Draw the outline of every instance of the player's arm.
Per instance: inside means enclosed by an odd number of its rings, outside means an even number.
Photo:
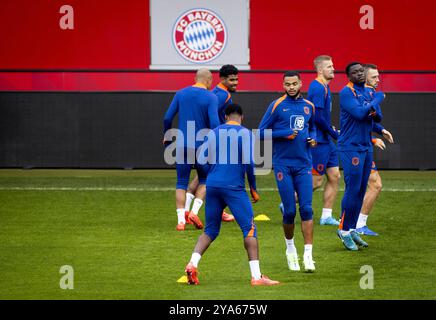
[[[267,110],[262,119],[258,129],[259,129],[260,138],[263,139],[281,139],[279,138],[292,139],[296,137],[296,133],[289,128],[280,129],[272,130],[272,134],[266,134],[265,131],[267,129],[271,129],[275,119],[275,114],[273,109],[275,102],[274,100],[269,106]]]
[[[210,97],[208,108],[208,114],[210,126],[211,129],[213,129],[220,125],[220,123],[218,113],[218,99],[215,94],[211,94]]]
[[[254,160],[253,156],[254,152],[254,141],[250,131],[249,139],[250,143],[249,148],[245,149],[243,149],[249,151],[249,163],[244,164],[251,195],[253,203],[257,202],[260,198],[257,192],[256,181],[255,175],[254,172]]]
[[[310,147],[315,147],[317,144],[317,136],[316,129],[315,118],[316,112],[314,107],[312,110],[312,114],[308,122],[309,130],[309,137],[307,138],[307,142],[312,146]]]
[[[170,129],[171,129],[173,120],[178,111],[179,106],[178,105],[178,93],[176,93],[166,113],[165,113],[163,122],[164,126],[164,133]]]
[[[380,123],[375,123],[374,121],[372,128],[372,132],[374,132],[381,135],[384,134],[381,132],[385,129],[384,128]]]
[[[323,110],[325,105],[326,95],[325,88],[322,86],[313,84],[309,87],[308,96],[308,100],[312,102],[315,106],[316,111],[315,114],[315,124],[317,128],[330,135],[333,139],[337,140],[338,134],[330,125],[323,116],[322,108]]]
[[[362,120],[369,116],[370,112],[374,112],[374,106],[379,104],[384,98],[383,96],[377,95],[372,102],[363,104],[356,98],[351,90],[344,90],[340,92],[340,97],[341,105],[351,116],[357,120]]]

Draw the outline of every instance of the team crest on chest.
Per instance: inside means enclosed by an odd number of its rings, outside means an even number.
[[[213,60],[219,56],[224,50],[226,44],[227,38],[226,28],[222,19],[217,14],[210,10],[197,8],[198,9],[192,9],[182,14],[176,21],[173,31],[173,43],[178,54],[188,61],[195,63],[205,63]]]
[[[310,113],[310,109],[306,106],[305,108],[304,106],[304,110],[305,114],[309,115],[308,114]]]

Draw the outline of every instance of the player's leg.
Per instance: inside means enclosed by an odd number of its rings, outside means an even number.
[[[206,220],[206,225],[204,231],[199,237],[189,262],[185,269],[188,279],[188,284],[199,284],[197,273],[198,264],[203,254],[207,249],[211,243],[215,240],[219,233],[221,225],[221,213],[225,205],[225,203],[219,188],[209,188],[207,195],[205,212]]]
[[[285,166],[275,166],[274,169],[276,181],[283,207],[282,213],[283,215],[283,228],[285,237],[286,249],[286,255],[289,268],[294,271],[300,270],[297,251],[294,242],[294,230],[295,226],[294,222],[296,213],[295,192],[292,178],[290,168]]]
[[[207,167],[203,165],[196,164],[195,167],[197,171],[198,181],[198,185],[195,194],[195,198],[193,202],[192,209],[188,215],[188,220],[198,229],[203,228],[203,224],[198,216],[199,211],[204,202],[206,194],[206,186],[205,186],[207,175]]]
[[[254,220],[254,214],[250,200],[245,190],[227,190],[225,193],[225,201],[232,212],[235,212],[235,218],[242,231],[244,239],[244,246],[247,252],[251,276],[251,285],[271,285],[278,284],[278,281],[271,280],[266,276],[261,274],[260,268],[258,248],[257,229]]]
[[[362,175],[361,183],[359,193],[359,200],[360,208],[362,206],[367,187],[370,174],[372,165],[372,152],[364,152],[362,158],[363,158]],[[350,229],[352,238],[354,242],[358,245],[362,247],[368,247],[368,245],[360,236],[356,231],[356,227],[359,215],[358,213]]]
[[[299,208],[301,219],[301,228],[304,240],[304,251],[303,260],[306,272],[315,272],[315,266],[312,256],[313,240],[313,220],[312,197],[313,193],[312,188],[312,173],[311,168],[301,168],[294,171],[294,187],[297,193],[299,201]]]
[[[338,235],[342,241],[346,249],[354,251],[358,250],[358,248],[351,236],[351,229],[355,227],[355,221],[357,221],[361,206],[360,197],[360,188],[362,181],[363,169],[365,158],[362,153],[349,151],[351,152],[342,152],[340,153],[344,176],[345,186],[345,190],[341,205],[342,209],[341,208],[342,214],[341,221],[338,232]]]
[[[177,178],[175,198],[176,196],[176,209],[178,220],[178,224],[175,230],[181,231],[185,230],[185,226],[186,222],[185,217],[185,210],[186,190],[188,186],[189,181],[189,177],[192,165],[188,164],[176,164]]]
[[[337,196],[340,180],[339,161],[337,149],[336,145],[331,141],[329,145],[328,156],[328,160],[326,163],[326,171],[327,181],[324,188],[324,203],[322,216],[321,218],[327,223],[325,224],[339,225],[339,221],[334,218],[332,214],[332,209]]]
[[[332,210],[337,191],[337,187],[335,192],[335,187],[333,178],[335,177],[333,169],[329,167],[334,167],[331,161],[329,162],[331,155],[332,147],[328,144],[319,144],[318,146],[312,149],[312,159],[313,191],[321,187],[324,181],[324,176],[327,175],[327,181],[324,187],[323,198],[323,207],[320,220],[320,225],[339,225],[339,222],[332,217]],[[328,167],[331,170],[327,170]],[[332,143],[334,148],[334,144]]]
[[[371,173],[368,182],[368,187],[366,192],[361,210],[358,221],[356,227],[356,231],[360,234],[373,236],[377,236],[378,234],[367,227],[367,220],[370,213],[382,189],[382,182],[381,177],[373,160]]]
[[[188,218],[189,213],[191,210],[191,205],[193,201],[195,198],[195,194],[199,184],[198,175],[196,175],[193,180],[189,183],[188,188],[186,193],[185,208],[185,218],[187,223],[191,223],[190,222]]]

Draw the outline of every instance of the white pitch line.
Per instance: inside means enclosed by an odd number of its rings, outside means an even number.
[[[122,191],[145,192],[152,192],[171,191],[175,191],[175,187],[0,187],[0,191]],[[436,188],[420,189],[409,188],[405,189],[393,188],[385,188],[381,190],[384,192],[436,192]],[[269,192],[278,191],[278,188],[258,188],[257,190],[261,192]],[[322,188],[315,191],[318,192],[322,191]],[[344,189],[339,189],[339,191],[344,191]]]

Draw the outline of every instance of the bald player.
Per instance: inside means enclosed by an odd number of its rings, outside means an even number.
[[[181,231],[185,230],[186,218],[198,229],[202,229],[203,225],[198,215],[191,211],[187,217],[185,217],[185,206],[186,192],[192,167],[196,169],[199,180],[199,186],[196,191],[195,198],[200,200],[202,204],[206,191],[205,185],[207,174],[207,167],[197,163],[195,157],[197,150],[201,146],[201,141],[196,141],[195,137],[200,130],[209,128],[212,129],[219,125],[218,110],[218,101],[216,95],[209,91],[212,84],[212,74],[207,68],[201,68],[196,73],[194,85],[184,88],[177,92],[172,101],[164,117],[164,134],[171,128],[174,117],[178,114],[178,128],[183,134],[183,138],[176,139],[176,167],[177,173],[176,196],[176,209],[178,220],[176,230]],[[188,128],[194,131],[195,135],[193,141],[188,139]],[[164,140],[164,144],[168,145],[169,141]]]

